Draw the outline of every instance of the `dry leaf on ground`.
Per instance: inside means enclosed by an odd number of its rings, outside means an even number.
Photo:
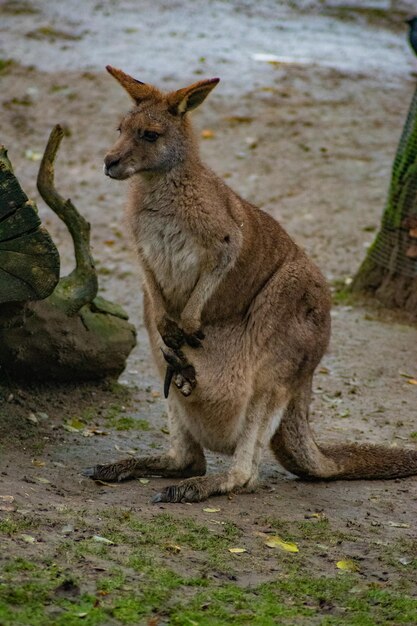
[[[359,571],[359,568],[357,564],[352,560],[347,559],[349,560],[341,560],[337,562],[336,563],[336,567],[341,570],[351,572],[355,572]]]
[[[271,536],[263,543],[267,546],[273,548],[278,548],[291,553],[296,553],[300,551],[296,543],[291,542],[287,542],[283,541],[280,537],[276,536]]]
[[[238,554],[247,552],[248,551],[244,548],[241,548],[238,547],[234,548],[230,548],[228,549],[230,553],[234,554]]]

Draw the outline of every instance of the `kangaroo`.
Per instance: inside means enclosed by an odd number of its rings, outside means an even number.
[[[269,443],[277,460],[292,473],[303,479],[370,479],[403,477],[417,473],[417,451],[364,444],[318,445],[308,422],[313,373],[327,347],[330,334],[330,295],[324,277],[303,250],[299,248],[276,220],[241,198],[201,162],[188,113],[201,104],[220,80],[216,77],[167,94],[110,66],[106,68],[134,100],[134,108],[119,122],[120,137],[105,158],[105,174],[114,179],[131,181],[127,217],[142,271],[144,294],[144,317],[152,351],[167,397],[171,449],[164,455],[131,459],[86,469],[83,474],[93,479],[116,481],[143,476],[157,476],[186,479],[157,493],[153,502],[194,502],[237,489],[252,489],[256,485],[262,452]],[[229,471],[207,475],[204,448],[233,456]]]

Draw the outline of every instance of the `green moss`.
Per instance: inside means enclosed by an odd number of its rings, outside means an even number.
[[[82,39],[83,36],[68,32],[56,29],[50,25],[40,27],[35,30],[31,31],[26,34],[26,37],[34,39],[43,40],[47,40],[53,42],[57,40],[62,40],[73,41]]]
[[[0,74],[5,74],[9,72],[13,67],[15,65],[15,61],[11,59],[0,59]]]
[[[327,519],[287,520],[271,517],[264,522],[284,539],[298,541],[300,550],[296,556],[265,548],[262,539],[250,540],[250,552],[236,556],[229,553],[228,548],[248,545],[248,533],[226,519],[223,510],[219,515],[220,519],[203,524],[190,517],[159,512],[149,519],[126,507],[104,508],[99,517],[88,517],[88,509],[71,513],[71,517],[79,519],[73,535],[49,545],[47,540],[52,521],[43,517],[38,533],[45,541],[33,557],[6,559],[4,555],[14,553],[6,547],[1,555],[5,563],[0,576],[0,625],[5,626],[43,626],[48,623],[57,626],[147,624],[155,617],[165,624],[211,626],[235,624],[261,626],[311,626],[374,626],[378,624],[417,624],[417,601],[413,573],[417,563],[402,564],[398,559],[408,554],[412,559],[417,552],[417,543],[410,539],[403,539],[387,546],[374,543],[372,547],[373,558],[377,557],[380,569],[389,573],[389,582],[372,583],[363,566],[361,573],[352,574],[335,569],[328,573],[309,557],[323,548],[317,546],[323,541],[338,554],[343,555],[342,541],[363,541],[361,534],[346,533],[334,528]],[[75,571],[78,577],[74,582],[80,593],[66,596],[58,591],[63,582],[73,578]],[[114,541],[114,545],[99,544],[91,538],[96,533]],[[267,572],[268,582],[255,584],[256,575],[263,577]],[[5,541],[16,550],[13,535]],[[377,574],[378,566],[373,566],[372,574]]]
[[[146,420],[142,419],[135,418],[128,416],[120,417],[107,418],[107,426],[113,427],[119,431],[133,430],[148,431],[150,430],[150,425]]]
[[[40,12],[37,8],[33,6],[33,3],[22,0],[6,0],[0,4],[0,14],[7,15],[25,15],[36,14]]]

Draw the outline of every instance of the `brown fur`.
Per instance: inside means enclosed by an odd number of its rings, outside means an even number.
[[[133,98],[136,107],[121,120],[120,137],[105,159],[106,174],[116,179],[132,179],[127,214],[143,274],[145,318],[153,355],[168,394],[172,379],[174,383],[168,401],[171,447],[165,456],[131,459],[86,470],[86,475],[107,480],[119,480],[147,474],[190,478],[157,494],[155,501],[196,501],[237,488],[252,488],[256,483],[262,451],[269,442],[278,460],[290,471],[306,479],[357,478],[393,478],[417,473],[417,452],[366,445],[317,446],[310,428],[308,411],[313,373],[327,347],[330,331],[330,295],[322,274],[275,220],[234,193],[223,181],[201,163],[187,113],[202,102],[219,80],[201,81],[169,95],[136,81],[119,70],[107,68]],[[204,448],[233,455],[231,467],[227,472],[205,476]]]

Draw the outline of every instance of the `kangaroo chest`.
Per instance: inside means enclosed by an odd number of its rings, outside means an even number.
[[[169,307],[172,311],[180,314],[199,278],[204,251],[195,241],[189,233],[185,232],[182,224],[173,215],[165,216],[155,212],[145,211],[140,216],[136,234],[140,257],[143,257],[151,269]]]

